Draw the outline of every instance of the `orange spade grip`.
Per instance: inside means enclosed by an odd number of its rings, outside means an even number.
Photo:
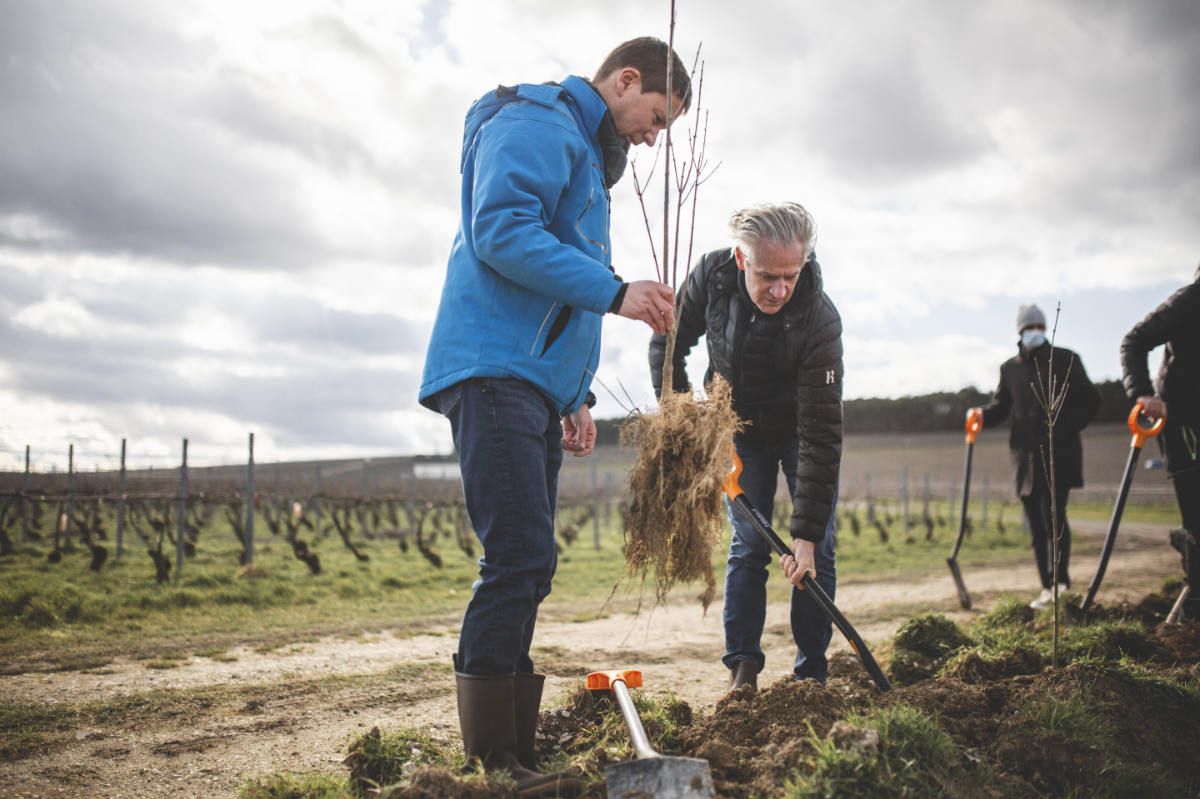
[[[1140,449],[1148,438],[1157,437],[1165,425],[1165,416],[1157,419],[1148,426],[1143,425],[1142,418],[1144,407],[1141,402],[1137,402],[1131,410],[1128,420],[1128,426],[1133,436],[1131,443],[1131,448]]]
[[[641,688],[643,683],[641,670],[631,669],[600,671],[589,673],[586,678],[586,689],[594,691],[607,691],[611,689],[612,683],[618,680],[624,682],[628,688]]]
[[[970,444],[974,443],[977,435],[983,428],[983,415],[981,410],[977,408],[972,408],[967,411],[965,420],[966,442]]]
[[[740,475],[743,470],[743,464],[732,442],[730,448],[733,461],[733,467],[727,476],[723,484],[723,488],[724,492],[730,500],[734,500],[738,496],[744,493],[740,486],[739,481]]]

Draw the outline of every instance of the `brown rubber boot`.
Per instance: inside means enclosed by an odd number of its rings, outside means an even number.
[[[585,786],[581,780],[564,774],[541,774],[523,766],[517,756],[515,681],[513,675],[484,676],[456,673],[458,711],[465,752],[468,758],[478,758],[487,771],[506,771],[517,784],[518,795],[522,797],[570,797],[578,795]]]
[[[534,769],[536,765],[536,736],[541,698],[543,693],[545,675],[533,673],[517,673],[514,677],[516,743],[516,754],[521,765],[528,769]]]
[[[757,666],[754,662],[747,660],[739,660],[731,671],[730,692],[736,691],[744,685],[749,685],[751,694],[757,691],[757,675],[759,670]]]

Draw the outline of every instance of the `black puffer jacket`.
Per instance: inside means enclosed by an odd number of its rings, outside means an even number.
[[[1045,386],[1050,374],[1051,345],[1047,343],[1028,353],[1019,347],[1018,355],[1002,364],[999,383],[991,403],[983,408],[985,428],[997,426],[1011,416],[1010,449],[1016,469],[1016,489],[1019,496],[1029,496],[1036,481],[1046,481],[1042,450],[1049,442],[1047,419],[1034,385]],[[1067,393],[1055,421],[1055,476],[1058,489],[1083,487],[1083,458],[1080,432],[1095,418],[1101,399],[1076,353],[1061,347],[1053,347],[1053,380],[1056,387],[1066,386]]]
[[[1124,338],[1121,345],[1121,358],[1125,391],[1130,400],[1155,394],[1155,386],[1151,385],[1147,361],[1149,351],[1162,344],[1166,345],[1157,381],[1158,395],[1168,404],[1167,431],[1159,440],[1166,450],[1169,469],[1173,472],[1196,463],[1195,456],[1183,450],[1179,436],[1171,434],[1175,429],[1185,427],[1194,430],[1200,422],[1200,268],[1196,281],[1178,290],[1134,327]]]
[[[837,487],[842,445],[842,328],[839,313],[823,290],[820,266],[814,257],[806,265],[790,300],[777,314],[764,314],[754,305],[745,289],[744,274],[737,267],[732,249],[728,248],[704,254],[693,268],[677,304],[677,335],[674,356],[674,383],[677,391],[690,390],[685,368],[687,355],[702,335],[706,337],[709,360],[706,382],[717,372],[732,385],[734,410],[749,425],[744,435],[753,440],[799,439],[799,456],[790,535],[816,542],[823,538]],[[654,335],[650,344],[650,368],[656,395],[661,393],[666,338]]]
[[[1123,339],[1121,346],[1123,381],[1127,396],[1132,400],[1155,394],[1155,386],[1151,385],[1147,363],[1148,352],[1160,345],[1166,345],[1157,383],[1159,396],[1172,407],[1200,410],[1200,271],[1197,281],[1178,290],[1134,327]]]

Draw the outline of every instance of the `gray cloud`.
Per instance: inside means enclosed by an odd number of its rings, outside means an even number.
[[[6,15],[5,61],[0,62],[6,113],[0,122],[0,213],[32,215],[63,231],[67,238],[48,246],[67,251],[149,255],[184,262],[221,262],[247,266],[285,263],[306,264],[326,253],[320,241],[306,235],[303,218],[280,177],[250,162],[194,121],[175,114],[185,68],[202,55],[204,48],[123,16],[118,9],[81,6],[68,10],[46,4],[20,4]]]
[[[150,335],[102,341],[82,337],[65,346],[61,340],[0,321],[0,337],[15,355],[9,361],[16,374],[9,387],[20,392],[99,407],[146,404],[167,409],[199,410],[228,415],[255,427],[272,429],[291,440],[315,444],[377,444],[378,431],[366,422],[373,414],[392,411],[413,401],[409,394],[417,381],[417,374],[399,368],[369,369],[351,359],[331,358],[328,348],[286,358],[258,355],[258,360],[288,367],[287,376],[250,375],[245,377],[219,373],[193,381],[170,365],[188,357],[220,359],[222,355],[188,348]]]
[[[303,444],[378,447],[378,421],[399,411],[424,431],[414,397],[430,315],[458,208],[457,154],[463,114],[473,98],[500,81],[559,79],[565,70],[586,74],[611,43],[666,28],[631,0],[603,6],[522,0],[483,12],[463,2],[371,10],[334,5],[278,22],[235,16],[197,36],[193,6],[145,6],[119,0],[5,4],[0,34],[0,247],[20,268],[0,260],[0,393],[18,391],[29,403],[72,403],[95,411],[98,426],[121,430],[142,404],[174,424],[189,411],[216,413]],[[1191,275],[1200,202],[1200,6],[1190,2],[918,2],[892,6],[852,1],[834,6],[818,3],[682,8],[678,33],[685,58],[702,38],[708,63],[709,157],[725,163],[703,197],[696,250],[724,244],[723,221],[734,204],[795,196],[817,213],[831,285],[855,336],[905,339],[958,332],[946,284],[967,275],[1008,306],[1011,292],[1093,285],[1117,290],[1150,278],[1168,282],[1175,260]],[[644,386],[644,334],[631,323],[609,325],[606,381]],[[627,179],[616,191],[619,262],[623,273],[643,278],[645,240]],[[52,298],[87,331],[83,337],[54,337],[15,315]],[[226,352],[194,340],[210,317],[231,320]],[[351,291],[328,274],[342,268],[379,292]],[[316,100],[344,92],[355,102],[323,109]],[[205,367],[204,378],[178,373],[182,360]],[[354,312],[362,301],[383,313]]]
[[[324,175],[332,182],[355,176],[377,186],[403,220],[403,198],[417,195],[452,201],[454,191],[431,165],[433,158],[452,164],[445,138],[422,137],[419,147],[399,160],[381,158],[364,145],[361,134],[337,118],[316,119],[282,106],[274,87],[238,65],[210,69],[221,62],[209,42],[184,38],[172,28],[179,22],[168,14],[161,19],[121,3],[37,4],[11,5],[0,28],[0,89],[6,113],[0,117],[0,217],[22,215],[56,231],[59,236],[31,240],[0,232],[0,244],[31,250],[70,253],[128,254],[187,265],[199,263],[245,269],[306,268],[343,258],[425,263],[429,253],[421,225],[398,225],[389,231],[383,251],[379,241],[329,240],[298,190],[305,175]],[[384,85],[405,80],[367,43],[342,21],[325,15],[290,33],[316,51],[335,49],[361,61]],[[433,92],[422,107],[412,109],[419,118],[448,101]]]
[[[855,60],[833,75],[814,105],[821,110],[814,124],[805,126],[807,144],[817,151],[826,153],[838,171],[863,181],[897,178],[925,177],[976,159],[993,150],[989,137],[963,114],[932,91],[929,79],[922,75],[911,53],[896,53],[889,58]]]

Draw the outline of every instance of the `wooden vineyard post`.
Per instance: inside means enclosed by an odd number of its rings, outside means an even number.
[[[183,438],[182,443],[182,456],[177,495],[177,526],[176,549],[176,566],[175,577],[176,581],[181,580],[185,552],[184,545],[186,534],[186,524],[188,493],[188,471],[187,462],[188,438]]]
[[[245,553],[245,565],[254,564],[254,535],[255,495],[254,432],[249,433],[246,502],[245,539],[244,543]]]
[[[64,530],[64,546],[69,545],[71,537],[74,501],[74,444],[69,444],[68,461],[66,516]]]
[[[594,548],[596,551],[600,551],[600,518],[598,484],[598,468],[595,458],[592,458],[590,466],[592,494],[592,513]]]
[[[22,536],[23,543],[29,543],[30,539],[30,506],[27,494],[30,474],[30,445],[27,444],[25,448],[25,466],[21,486],[21,498]]]
[[[121,439],[120,462],[118,480],[118,491],[116,525],[116,547],[115,556],[119,561],[123,552],[123,536],[126,517],[126,453],[127,445],[126,438]]]

